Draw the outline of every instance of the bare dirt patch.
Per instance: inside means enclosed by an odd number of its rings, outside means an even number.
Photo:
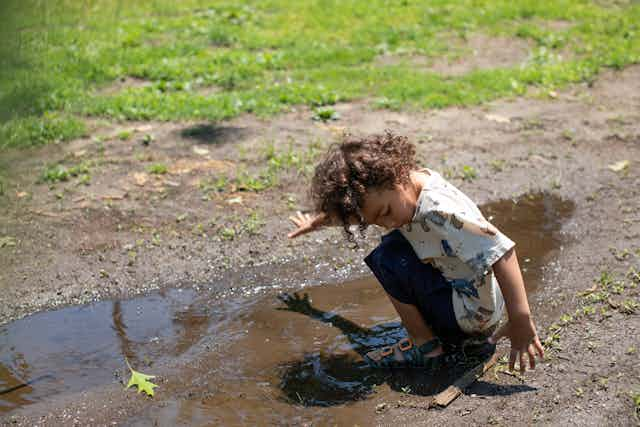
[[[433,61],[425,56],[385,54],[378,57],[374,63],[384,66],[407,62],[414,65],[418,68],[450,76],[459,76],[473,71],[498,68],[507,68],[517,66],[526,60],[532,47],[525,39],[493,36],[476,33],[465,39],[456,39],[451,41],[451,51],[447,57]]]

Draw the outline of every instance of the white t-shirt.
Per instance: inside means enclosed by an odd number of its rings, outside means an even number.
[[[485,219],[476,205],[463,193],[444,179],[440,174],[430,170],[426,170],[428,177],[418,199],[415,213],[412,222],[400,228],[401,232],[411,245],[419,258],[424,262],[428,262],[441,271],[443,275],[452,286],[453,308],[458,324],[463,331],[469,333],[478,333],[486,330],[499,322],[504,311],[504,301],[498,284],[492,272],[492,265],[516,244],[500,232]]]

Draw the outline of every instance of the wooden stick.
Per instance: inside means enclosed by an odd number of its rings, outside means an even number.
[[[443,391],[433,397],[428,407],[446,407],[454,400],[461,395],[463,391],[497,363],[499,357],[496,352],[489,360],[478,365],[464,374],[464,375]]]

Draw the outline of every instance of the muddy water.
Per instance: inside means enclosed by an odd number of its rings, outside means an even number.
[[[222,299],[213,294],[184,290],[170,290],[131,300],[102,302],[91,305],[41,313],[0,327],[0,414],[59,393],[76,391],[119,381],[125,357],[142,372],[154,373],[154,366],[189,365],[179,369],[182,385],[158,387],[156,396],[165,402],[142,416],[142,423],[154,422],[159,425],[192,424],[271,424],[303,422],[369,424],[378,402],[399,400],[403,394],[429,395],[445,387],[459,372],[440,378],[427,377],[414,371],[391,373],[368,369],[359,355],[369,349],[393,343],[403,336],[403,331],[381,287],[371,278],[305,289],[308,299],[301,293],[284,296],[275,277],[272,284],[244,283],[245,292]],[[517,199],[487,204],[481,208],[486,216],[518,244],[518,252],[529,293],[544,285],[543,272],[562,242],[561,225],[573,212],[573,204],[546,194],[530,194]]]

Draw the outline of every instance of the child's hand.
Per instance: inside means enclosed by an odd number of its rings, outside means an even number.
[[[294,238],[298,236],[315,230],[319,228],[326,223],[327,217],[324,213],[317,214],[313,216],[309,214],[304,214],[299,211],[295,215],[288,218],[298,227],[294,231],[288,234],[288,238]]]
[[[494,344],[504,337],[508,337],[511,342],[511,349],[509,361],[509,369],[514,371],[516,359],[519,363],[520,372],[524,373],[526,364],[525,359],[525,354],[529,354],[529,361],[530,369],[535,369],[535,354],[537,353],[541,360],[544,356],[544,351],[536,332],[533,321],[530,316],[523,316],[522,318],[510,320],[496,331],[489,339],[490,343]]]

